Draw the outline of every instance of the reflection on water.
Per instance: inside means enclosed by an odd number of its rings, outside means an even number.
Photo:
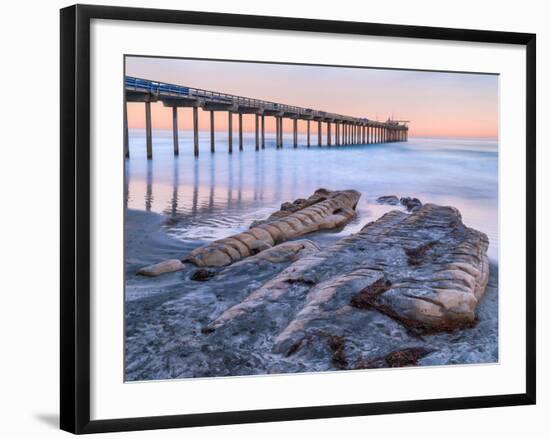
[[[455,206],[461,211],[466,224],[487,233],[490,239],[490,257],[496,260],[498,251],[498,158],[496,141],[448,139],[412,139],[406,143],[363,146],[292,148],[288,139],[283,150],[275,150],[275,139],[266,135],[266,150],[255,152],[253,135],[245,133],[244,151],[227,154],[226,133],[217,133],[216,154],[210,154],[208,133],[201,133],[201,155],[197,160],[193,157],[191,132],[180,132],[180,157],[172,155],[172,137],[169,131],[154,131],[153,160],[147,161],[145,155],[145,138],[142,130],[130,131],[130,159],[126,161],[126,204],[128,208],[157,212],[164,215],[166,231],[181,241],[185,249],[241,231],[249,226],[252,221],[266,216],[283,202],[309,196],[318,187],[333,189],[358,189],[362,194],[356,220],[339,233],[320,235],[315,239],[328,242],[359,230],[364,224],[377,218],[393,207],[377,205],[374,201],[380,195],[416,196],[423,201]],[[300,136],[299,142],[305,145],[305,137]]]

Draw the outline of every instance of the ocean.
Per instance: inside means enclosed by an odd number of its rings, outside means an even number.
[[[320,237],[321,241],[332,241],[359,230],[366,223],[375,219],[395,207],[376,204],[376,198],[383,195],[411,196],[419,198],[422,202],[454,206],[460,210],[465,224],[487,234],[490,241],[489,256],[492,261],[498,261],[498,143],[495,139],[412,138],[408,142],[307,148],[305,135],[300,135],[298,148],[293,148],[291,136],[285,137],[284,149],[276,150],[274,135],[266,135],[266,150],[255,151],[254,133],[244,133],[244,151],[239,151],[236,137],[233,142],[233,154],[227,152],[227,132],[216,132],[216,153],[210,154],[209,132],[200,132],[200,155],[197,160],[193,155],[192,132],[180,132],[180,156],[174,157],[171,131],[154,131],[153,160],[147,161],[144,130],[131,130],[130,135],[130,159],[125,162],[127,208],[156,212],[166,217],[165,231],[182,242],[182,250],[189,250],[200,244],[239,232],[248,227],[253,220],[264,218],[286,201],[307,197],[320,187],[332,190],[354,189],[362,192],[357,218],[341,232]]]

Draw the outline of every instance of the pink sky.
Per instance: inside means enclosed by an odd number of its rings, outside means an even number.
[[[382,120],[392,117],[396,119],[411,120],[409,136],[460,137],[498,137],[498,75],[489,75],[355,68],[304,66],[280,64],[126,57],[126,75],[131,76],[239,95],[347,115]],[[152,107],[153,129],[171,129],[171,110],[156,102]],[[128,107],[129,128],[145,128],[144,103],[130,103]],[[191,109],[180,108],[178,119],[179,129],[191,129]],[[228,112],[216,112],[216,130],[227,129]],[[204,130],[209,129],[209,113],[199,111],[199,127]],[[251,132],[254,128],[254,116],[244,115],[244,129]],[[273,117],[266,117],[266,131],[274,131]],[[303,132],[306,128],[306,121],[301,121],[298,129]],[[291,130],[291,121],[285,121],[285,130]]]

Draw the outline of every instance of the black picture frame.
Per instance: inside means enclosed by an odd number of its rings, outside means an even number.
[[[60,425],[62,429],[76,434],[120,431],[294,420],[411,412],[417,412],[535,404],[536,398],[536,207],[536,34],[353,22],[168,10],[99,6],[76,5],[62,9],[60,22],[61,154],[61,222],[60,363]],[[298,31],[473,42],[510,44],[526,46],[526,153],[527,157],[526,262],[526,392],[518,394],[308,407],[214,413],[188,414],[120,419],[90,420],[90,150],[90,22],[94,19],[119,20]]]

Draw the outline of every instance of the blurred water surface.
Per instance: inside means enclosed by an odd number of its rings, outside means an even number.
[[[291,136],[285,137],[284,149],[276,150],[274,137],[266,133],[266,150],[255,151],[253,133],[244,133],[244,151],[239,151],[236,136],[233,142],[233,154],[227,153],[227,133],[216,132],[216,153],[210,153],[209,132],[200,132],[200,157],[193,157],[192,132],[180,131],[180,157],[173,156],[171,131],[154,131],[153,159],[148,161],[145,155],[145,134],[143,130],[130,130],[130,158],[125,162],[126,190],[126,204],[128,208],[156,212],[165,216],[164,227],[166,232],[182,242],[182,252],[204,243],[244,230],[253,220],[266,217],[283,202],[309,196],[318,188],[359,190],[362,194],[356,219],[339,233],[321,234],[316,239],[322,245],[359,230],[363,225],[395,207],[377,205],[374,200],[381,195],[414,196],[426,202],[455,206],[461,211],[465,224],[487,233],[490,240],[489,256],[495,262],[498,258],[498,144],[496,140],[415,138],[399,143],[306,148],[306,135],[299,135],[299,148],[293,148]]]

